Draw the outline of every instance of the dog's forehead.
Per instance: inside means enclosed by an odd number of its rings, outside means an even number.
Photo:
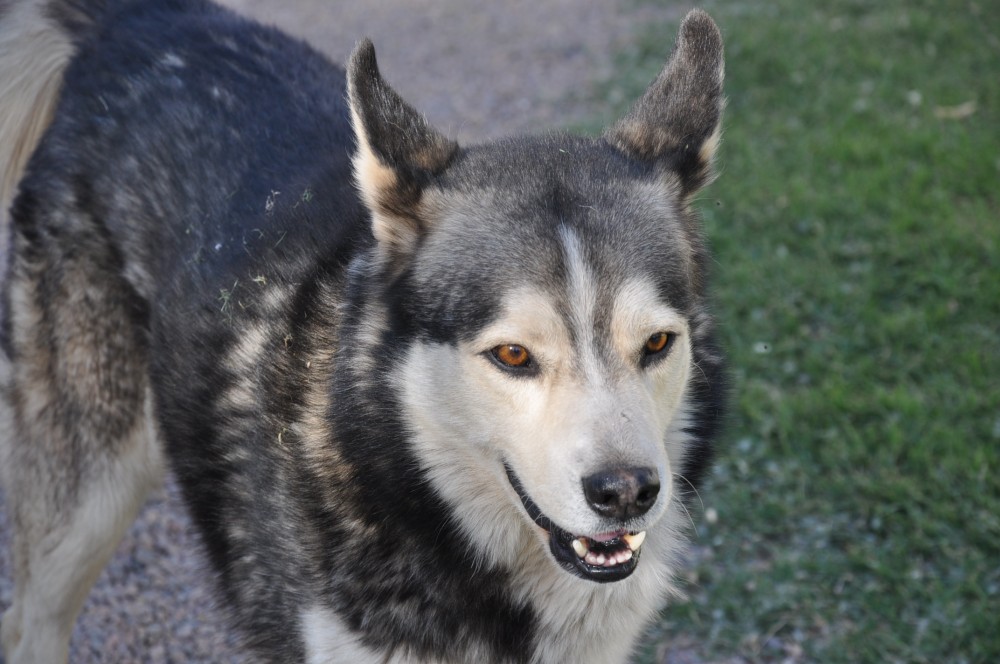
[[[436,189],[426,192],[426,208],[432,217],[431,231],[417,261],[417,270],[428,283],[456,280],[465,284],[478,282],[501,292],[521,287],[527,280],[556,294],[567,289],[575,266],[584,265],[602,290],[614,291],[627,281],[641,276],[658,286],[664,299],[675,302],[686,297],[692,250],[676,191],[667,177],[630,160],[599,139],[555,138],[503,142],[467,151]]]

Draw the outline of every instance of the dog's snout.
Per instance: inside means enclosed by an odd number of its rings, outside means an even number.
[[[598,472],[582,479],[584,494],[591,508],[598,514],[604,517],[623,520],[640,516],[648,512],[655,502],[660,489],[660,483],[657,471],[653,468],[615,468]]]

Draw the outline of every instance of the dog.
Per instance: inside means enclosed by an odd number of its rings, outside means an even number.
[[[690,11],[663,70],[627,113],[597,138],[552,134],[460,146],[426,122],[380,75],[373,45],[364,39],[341,70],[304,44],[203,0],[10,0],[0,4],[0,182],[8,245],[2,294],[3,483],[14,536],[15,596],[2,621],[2,643],[8,664],[65,662],[72,626],[88,591],[147,495],[172,470],[219,579],[222,600],[255,656],[271,662],[613,662],[626,660],[644,629],[678,588],[674,572],[686,543],[687,504],[708,466],[723,414],[726,378],[708,296],[709,253],[691,202],[712,177],[724,103],[722,35],[707,13]]]

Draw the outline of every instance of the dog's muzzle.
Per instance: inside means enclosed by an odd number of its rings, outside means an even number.
[[[589,536],[573,534],[559,527],[544,515],[525,490],[523,485],[509,465],[504,464],[508,478],[531,520],[549,534],[550,551],[557,562],[567,571],[582,578],[597,582],[612,582],[624,579],[631,575],[637,567],[640,555],[640,548],[645,538],[645,531],[635,532],[620,530]],[[649,510],[647,505],[641,512]],[[655,498],[655,492],[650,504]]]

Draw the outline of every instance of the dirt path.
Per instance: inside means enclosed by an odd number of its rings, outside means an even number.
[[[684,9],[668,2],[658,7],[638,7],[636,0],[510,0],[476,3],[460,0],[369,0],[352,3],[332,3],[324,0],[225,0],[225,4],[300,36],[342,63],[359,38],[369,35],[375,42],[384,76],[441,130],[465,142],[516,132],[534,132],[563,126],[598,113],[589,96],[594,84],[613,75],[613,57],[648,22],[675,17]],[[174,484],[170,482],[149,501],[88,599],[71,641],[71,663],[119,662],[245,662],[213,601],[211,582]],[[11,602],[9,529],[0,511],[0,608]],[[664,34],[663,52],[666,57],[674,35]],[[694,661],[669,655],[668,661]]]
[[[637,29],[650,22],[679,15],[683,8],[674,1],[641,7],[636,0],[502,0],[495,2],[470,2],[466,0],[370,0],[352,3],[330,3],[323,0],[296,0],[283,5],[275,0],[222,0],[226,4],[306,39],[338,62],[344,62],[356,42],[365,35],[374,40],[383,74],[392,85],[442,130],[461,141],[555,128],[594,115],[593,100],[587,98],[593,84],[613,75],[613,56],[632,40]],[[675,36],[664,35],[664,58]]]

